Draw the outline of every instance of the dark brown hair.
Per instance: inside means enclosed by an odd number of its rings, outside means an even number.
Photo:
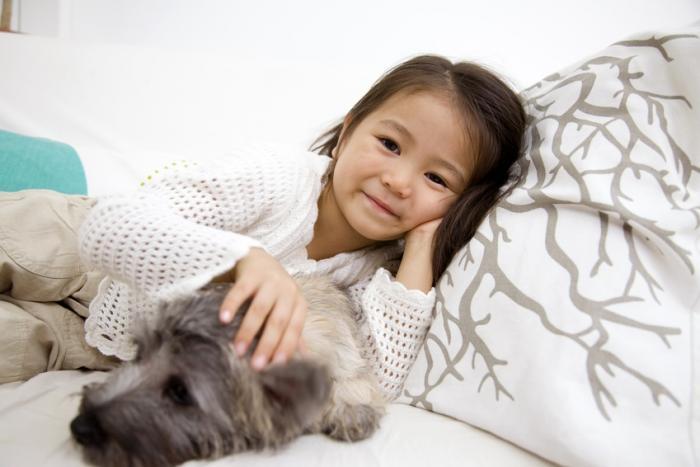
[[[522,104],[516,93],[498,76],[481,66],[470,62],[453,63],[447,59],[437,55],[421,55],[405,61],[384,74],[353,107],[346,117],[347,127],[342,135],[344,139],[349,137],[360,122],[396,93],[425,91],[438,92],[449,97],[462,116],[474,163],[467,186],[445,215],[436,233],[432,258],[433,282],[440,277],[457,251],[473,237],[478,227],[489,211],[506,192],[501,188],[517,177],[510,169],[520,156],[526,118]],[[318,137],[311,146],[311,150],[329,156],[339,142],[343,126],[342,121]],[[332,180],[333,163],[328,176]]]

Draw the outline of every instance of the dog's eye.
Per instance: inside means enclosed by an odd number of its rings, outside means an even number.
[[[186,385],[182,379],[176,376],[171,376],[166,383],[164,390],[164,395],[176,404],[185,406],[189,406],[193,404],[193,402]]]

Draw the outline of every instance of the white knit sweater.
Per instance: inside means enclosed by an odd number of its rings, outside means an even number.
[[[339,286],[346,288],[353,302],[357,319],[370,349],[369,358],[388,400],[397,396],[423,341],[432,317],[436,293],[405,289],[383,266],[400,258],[400,246],[369,248],[317,261],[308,258],[306,248],[311,239],[318,212],[317,201],[323,187],[322,179],[330,159],[309,152],[250,147],[205,166],[181,162],[163,169],[133,194],[100,198],[80,230],[81,254],[89,266],[107,274],[90,306],[90,314],[86,322],[86,341],[105,354],[128,360],[133,358],[135,350],[130,334],[133,319],[152,319],[157,302],[194,291],[218,275],[229,270],[254,246],[261,246],[292,274],[329,274]]]

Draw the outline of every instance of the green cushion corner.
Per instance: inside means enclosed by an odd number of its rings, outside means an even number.
[[[69,145],[48,139],[26,136],[0,130],[0,191],[16,191],[28,189],[48,189],[68,194],[87,194],[87,183],[82,163],[76,151]]]

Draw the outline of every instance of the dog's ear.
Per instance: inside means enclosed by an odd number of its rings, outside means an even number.
[[[326,368],[319,364],[304,360],[292,360],[284,365],[273,365],[261,371],[259,377],[265,395],[272,409],[276,423],[282,426],[297,426],[302,428],[307,426],[316,419],[328,399],[331,385],[330,376]]]
[[[232,332],[219,322],[219,309],[224,297],[230,288],[230,284],[215,284],[201,289],[194,293],[169,302],[161,302],[158,313],[159,321],[154,328],[163,331],[170,335],[180,336],[185,335],[204,335],[213,339],[218,339],[229,335]]]

